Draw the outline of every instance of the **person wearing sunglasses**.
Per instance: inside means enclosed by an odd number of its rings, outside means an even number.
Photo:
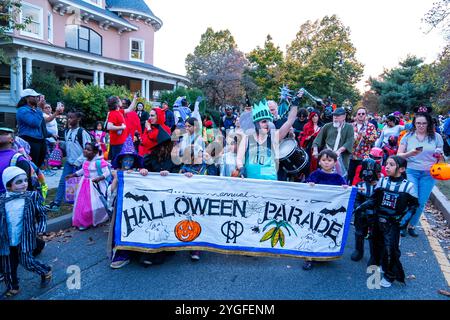
[[[413,237],[417,237],[416,227],[419,222],[421,216],[436,181],[432,177],[430,171],[431,166],[435,164],[437,160],[443,158],[443,140],[440,134],[436,133],[431,115],[427,112],[420,112],[415,114],[412,131],[404,136],[400,143],[397,155],[407,160],[407,167],[406,171],[407,179],[413,183],[418,192],[419,204],[418,208],[403,218],[401,235],[406,236],[408,234]]]
[[[355,120],[352,124],[354,132],[354,141],[352,154],[349,165],[348,181],[351,183],[355,175],[355,170],[357,166],[361,164],[363,160],[369,157],[370,151],[378,137],[377,129],[374,125],[367,120],[367,109],[364,107],[359,107],[356,112]]]

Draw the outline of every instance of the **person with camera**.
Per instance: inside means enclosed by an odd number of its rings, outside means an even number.
[[[402,138],[397,155],[407,160],[407,166],[406,173],[408,181],[411,181],[418,192],[419,202],[418,208],[413,212],[405,216],[402,222],[403,227],[401,233],[403,237],[408,233],[411,237],[417,237],[418,235],[415,228],[419,222],[420,217],[430,196],[432,190],[435,184],[435,179],[431,176],[430,169],[435,162],[443,157],[443,140],[440,134],[436,133],[434,127],[430,113],[425,112],[420,113],[416,113],[412,123],[413,127],[411,131]]]
[[[18,129],[18,136],[28,142],[30,146],[30,155],[33,161],[36,165],[39,168],[44,162],[47,150],[46,139],[47,138],[52,136],[47,133],[46,122],[44,119],[43,110],[45,107],[45,97],[32,89],[26,89],[22,91],[21,98],[17,105],[18,110],[17,111],[16,117]],[[61,109],[57,109],[56,115],[62,113]]]

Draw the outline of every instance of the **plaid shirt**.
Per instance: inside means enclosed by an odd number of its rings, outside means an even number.
[[[376,128],[372,123],[365,121],[359,131],[356,121],[352,124],[355,134],[358,134],[358,136],[355,140],[353,147],[352,158],[354,160],[362,160],[369,157],[370,151],[378,137],[378,133]]]

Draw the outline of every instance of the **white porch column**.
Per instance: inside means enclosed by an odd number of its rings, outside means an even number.
[[[98,86],[99,83],[97,82],[99,82],[98,79],[99,81],[98,76],[98,71],[93,71],[93,85]]]
[[[22,93],[23,89],[23,72],[22,67],[23,69],[22,58],[20,57],[19,56],[16,60],[16,84],[16,88],[17,100],[19,99]]]
[[[31,84],[32,70],[32,59],[30,58],[26,58],[26,72],[25,79],[27,89]]]
[[[151,100],[153,98],[150,95],[150,81],[148,78],[146,81],[145,92],[146,90],[146,95],[145,95],[147,99],[147,100]]]
[[[99,73],[99,84],[100,88],[104,88],[104,73],[105,72],[101,71]]]
[[[17,103],[19,97],[17,93],[17,72],[16,67],[17,57],[13,57],[12,59],[11,57],[10,72],[10,100],[15,103]]]
[[[146,81],[145,79],[141,79],[141,97],[146,97],[145,94]]]

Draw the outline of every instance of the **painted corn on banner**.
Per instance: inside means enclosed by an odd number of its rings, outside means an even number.
[[[351,187],[346,189],[340,186],[311,185],[298,183],[196,175],[190,178],[180,174],[174,174],[164,177],[152,172],[146,177],[133,173],[119,173],[119,184],[115,220],[114,236],[116,248],[146,252],[193,250],[203,250],[224,253],[263,256],[317,257],[326,260],[336,259],[342,256],[347,237],[356,189]]]

